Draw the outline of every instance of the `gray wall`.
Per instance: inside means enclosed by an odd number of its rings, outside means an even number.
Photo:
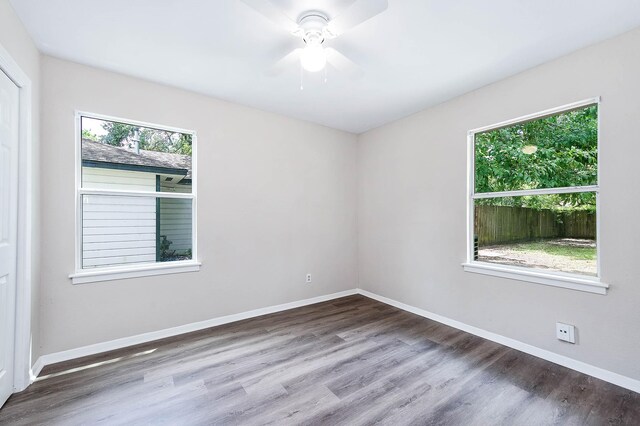
[[[40,91],[40,54],[13,9],[8,0],[0,0],[0,44],[12,57],[22,70],[30,78],[32,85],[32,153],[31,157],[32,165],[32,202],[31,242],[32,246],[31,273],[32,289],[31,336],[33,348],[32,355],[32,364],[41,353],[39,349],[39,281],[39,240],[40,234],[39,177],[39,115],[40,107],[39,103]]]
[[[42,117],[42,168],[42,209],[48,213],[42,217],[42,298],[41,317],[42,353],[50,353],[217,317],[350,289],[357,286],[356,243],[356,155],[357,139],[355,135],[225,102],[189,92],[44,56],[42,60]],[[75,109],[194,130],[198,133],[198,239],[202,271],[195,273],[72,285],[68,276],[74,269],[74,143],[74,113]],[[306,272],[313,273],[313,283],[304,284]]]
[[[640,29],[588,48],[359,136],[359,201],[358,205],[360,286],[375,293],[508,337],[640,380],[638,325],[640,321],[640,274],[637,268],[640,199],[637,195],[640,186],[638,125],[640,114]],[[466,147],[468,130],[595,96],[602,96],[600,153],[602,278],[612,286],[608,295],[604,296],[463,272],[461,265],[466,255]],[[578,331],[577,345],[565,344],[555,339],[555,321],[576,324]]]
[[[359,285],[367,290],[634,378],[640,378],[638,326],[640,322],[640,278],[634,266],[640,225],[634,213],[640,206],[634,190],[640,183],[636,162],[640,155],[636,126],[639,116],[640,30],[620,37],[594,46],[357,137],[353,135],[216,100],[195,94],[47,57],[42,58],[42,150],[44,161],[38,166],[38,147],[34,150],[35,174],[40,170],[43,188],[40,207],[36,180],[34,237],[42,237],[41,269],[35,256],[33,269],[41,274],[40,307],[34,297],[34,356],[352,288]],[[465,273],[459,265],[465,260],[466,130],[601,94],[602,275],[612,290],[605,296]],[[67,276],[74,268],[74,146],[73,113],[77,109],[198,130],[200,161],[208,164],[200,168],[199,221],[199,248],[203,267],[199,273],[125,280],[73,286]],[[0,0],[0,42],[34,80],[34,134],[38,134],[38,89],[40,57],[6,0]],[[554,336],[554,321],[574,323],[578,328],[578,345],[559,343]],[[312,286],[302,283],[306,272],[315,274]]]

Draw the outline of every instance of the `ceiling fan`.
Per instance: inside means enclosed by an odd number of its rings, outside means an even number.
[[[309,72],[318,72],[326,69],[326,63],[330,64],[340,71],[345,73],[354,78],[362,76],[363,72],[356,64],[334,48],[323,45],[326,40],[336,38],[344,32],[385,11],[388,6],[388,0],[357,0],[343,13],[331,19],[323,12],[311,10],[301,14],[297,22],[291,19],[281,10],[268,0],[241,0],[246,4],[294,36],[301,38],[304,43],[304,47],[297,48],[276,62],[269,70],[269,74],[275,75],[299,63],[301,68]]]

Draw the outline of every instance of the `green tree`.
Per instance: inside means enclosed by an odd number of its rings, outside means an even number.
[[[143,128],[140,132],[139,136],[140,140],[140,149],[164,152],[173,152],[172,147],[171,132],[162,131],[148,128]]]
[[[597,107],[595,105],[573,111],[482,133],[476,135],[475,144],[475,192],[495,192],[515,190],[593,185],[597,183],[597,143],[598,139],[597,118]],[[595,208],[595,193],[578,193],[532,197],[518,197],[478,200],[478,204],[509,205],[537,208]]]
[[[192,135],[175,132],[145,128],[140,131],[140,149],[176,153],[192,156]]]
[[[139,127],[134,126],[116,122],[105,121],[102,125],[103,129],[108,133],[103,136],[101,142],[107,144],[115,146],[124,146],[126,141],[133,136],[136,131],[139,131]]]
[[[185,155],[192,156],[192,135],[188,134],[183,134],[179,134],[179,138],[176,150],[176,152]]]
[[[100,142],[115,146],[127,146],[132,142],[133,138],[137,136],[139,140],[139,149],[162,152],[176,153],[192,156],[192,135],[168,131],[130,125],[121,123],[104,121],[102,126],[107,133],[100,138]]]
[[[82,137],[83,141],[85,139],[97,142],[99,141],[99,137],[95,134],[91,132],[91,131],[87,129],[83,129],[82,132]]]

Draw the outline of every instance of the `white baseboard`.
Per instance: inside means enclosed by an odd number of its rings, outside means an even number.
[[[249,311],[189,324],[100,343],[69,350],[44,355],[39,358],[32,367],[32,381],[36,378],[44,366],[148,342],[242,320],[335,299],[355,294],[359,294],[392,306],[441,323],[512,348],[597,378],[636,392],[640,393],[640,380],[628,377],[543,349],[491,332],[415,307],[394,300],[362,289],[354,289],[298,301]]]
[[[32,369],[32,382],[44,366],[126,347],[174,336],[247,319],[300,307],[357,294],[356,288],[349,290],[288,303],[253,310],[170,328],[136,335],[81,347],[69,350],[47,354],[39,357]]]
[[[45,362],[42,356],[40,356],[33,365],[30,372],[30,381],[33,382],[38,376],[44,367],[45,366]]]
[[[362,289],[358,289],[358,293],[367,297],[415,314],[441,323],[503,345],[588,375],[636,392],[640,393],[640,380],[638,380],[625,376],[540,348],[491,332],[418,308],[391,299]]]

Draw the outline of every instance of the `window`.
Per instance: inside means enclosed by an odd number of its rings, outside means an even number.
[[[469,132],[469,186],[468,259],[464,266],[469,271],[601,293],[605,292],[607,286],[599,282],[598,243],[598,98],[578,103]]]
[[[80,113],[77,116],[78,135],[76,272],[70,276],[74,283],[79,283],[166,273],[186,272],[198,270],[195,239],[196,220],[195,216],[196,182],[194,155],[196,139],[195,132]]]

